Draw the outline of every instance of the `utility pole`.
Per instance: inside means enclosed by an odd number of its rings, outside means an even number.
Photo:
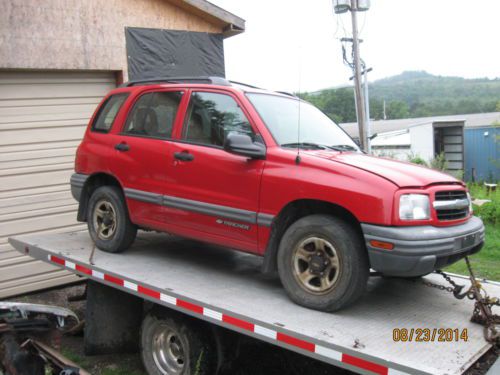
[[[359,133],[360,145],[365,152],[368,152],[367,147],[366,127],[365,122],[366,118],[363,94],[361,86],[361,68],[358,36],[357,15],[357,0],[351,0],[351,10],[353,45],[354,73],[354,84],[356,99],[357,116]]]
[[[365,109],[366,121],[365,125],[366,125],[366,150],[370,155],[371,153],[371,136],[370,111],[369,99],[368,80],[368,73],[373,70],[371,69],[373,68],[365,68],[363,72],[364,80],[364,85],[363,83],[364,91]]]
[[[362,65],[363,70],[361,73],[363,80],[363,90],[365,110],[365,138],[366,152],[371,153],[371,134],[370,113],[369,99],[368,88],[368,73],[374,69],[372,68],[365,69],[364,63]],[[358,113],[358,107],[356,93],[354,93],[355,107],[356,113]],[[355,76],[349,78],[350,81],[354,80]],[[352,38],[348,40],[352,42]]]
[[[360,41],[358,37],[357,12],[368,10],[370,2],[369,0],[333,0],[334,11],[338,14],[350,11],[351,13],[352,29],[352,48],[353,62],[349,64],[353,70],[354,81],[355,101],[359,134],[359,138],[361,149],[368,153],[369,151],[366,126],[367,122],[367,114],[362,86],[361,58],[360,57],[359,47]],[[343,48],[344,54],[344,61],[347,62],[345,51]],[[344,41],[350,38],[343,38]],[[365,86],[367,90],[367,81]]]

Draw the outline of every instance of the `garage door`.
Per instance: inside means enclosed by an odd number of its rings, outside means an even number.
[[[70,193],[69,180],[73,170],[74,155],[89,119],[102,97],[116,85],[113,73],[77,72],[24,72],[0,71],[0,298],[74,281],[74,276],[15,252],[7,242],[8,237],[21,234],[40,233],[56,233],[83,230],[84,226],[75,220],[77,206]]]

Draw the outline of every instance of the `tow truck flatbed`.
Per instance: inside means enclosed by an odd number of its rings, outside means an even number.
[[[313,358],[362,374],[461,374],[481,357],[492,346],[483,339],[483,327],[469,321],[473,307],[473,301],[456,299],[449,293],[426,286],[419,280],[372,277],[367,292],[359,303],[336,313],[326,313],[306,309],[290,301],[277,278],[264,277],[260,272],[261,258],[254,256],[157,233],[141,233],[132,248],[121,254],[111,254],[96,250],[93,264],[88,260],[94,244],[86,232],[75,233],[20,236],[8,240],[20,252],[107,285],[212,323],[300,353]],[[437,328],[467,330],[467,340],[438,342],[437,337],[431,342],[398,341],[393,340],[393,329],[408,329]],[[499,283],[486,282],[485,287],[491,295],[500,295]],[[425,276],[428,281],[443,284],[444,280],[438,275]],[[455,282],[470,285],[467,279],[455,276]]]

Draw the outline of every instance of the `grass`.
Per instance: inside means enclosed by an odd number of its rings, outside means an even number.
[[[476,276],[493,280],[500,281],[500,186],[495,192],[488,192],[483,184],[469,184],[469,190],[473,198],[478,199],[489,199],[491,202],[486,203],[480,207],[474,205],[474,213],[483,219],[486,228],[485,239],[485,244],[482,250],[478,253],[470,257],[471,263]],[[467,275],[468,273],[465,261],[462,260],[446,268],[447,271],[459,274]]]
[[[65,348],[61,348],[61,353],[67,358],[91,373],[97,373],[100,375],[146,375],[145,372],[139,371],[135,369],[131,369],[126,363],[121,363],[117,360],[112,366],[100,367],[102,366],[97,366],[100,369],[96,370],[96,364],[95,362],[98,357],[94,357],[92,361],[91,357],[86,357],[75,353],[71,350]]]
[[[477,183],[469,183],[468,186],[469,191],[472,197],[476,199],[490,199],[493,201],[499,202],[500,200],[500,183],[499,185],[495,191],[489,191],[489,193],[484,185],[485,184]]]
[[[101,375],[145,375],[145,373],[141,372],[134,371],[126,368],[121,368],[119,367],[115,369],[108,369],[110,368],[104,369],[101,373]]]
[[[470,257],[472,267],[476,276],[492,280],[500,281],[500,224],[495,225],[486,223],[485,245],[480,252]],[[462,260],[446,268],[445,270],[454,273],[468,275],[467,267],[464,260]]]
[[[89,360],[83,356],[81,356],[68,349],[64,348],[61,348],[61,354],[68,359],[82,367],[84,369],[88,369],[92,366]]]

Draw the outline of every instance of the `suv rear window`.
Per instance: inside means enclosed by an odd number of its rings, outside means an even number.
[[[166,139],[170,139],[177,112],[183,93],[175,91],[175,92],[166,91],[164,92],[157,92],[144,94],[136,101],[133,108],[129,114],[124,128],[123,133],[130,135]]]
[[[118,112],[129,94],[127,93],[123,93],[119,94],[116,94],[109,97],[99,110],[92,126],[92,130],[100,132],[107,132],[110,130]]]

